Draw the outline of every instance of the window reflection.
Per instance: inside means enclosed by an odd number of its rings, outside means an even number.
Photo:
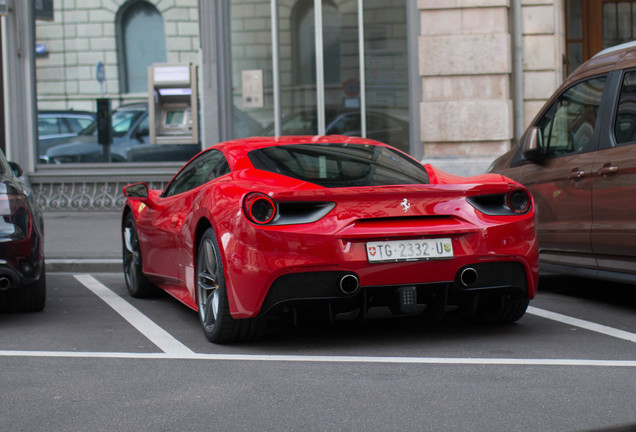
[[[607,2],[603,3],[603,48],[609,47],[636,39],[636,22],[634,18],[636,13],[636,2],[630,2],[623,1],[619,2]]]
[[[408,65],[405,0],[396,0],[384,2],[364,2],[365,51],[366,107],[362,107],[358,17],[358,0],[322,0],[326,134],[362,135],[388,143],[409,152],[408,105]],[[231,24],[233,101],[236,111],[233,117],[233,138],[274,134],[272,54],[270,4],[269,0],[236,0],[231,2]],[[318,132],[317,122],[315,30],[314,29],[314,0],[278,0],[278,14],[280,65],[280,99],[282,115],[281,133],[285,135],[314,134]],[[243,71],[262,70],[262,106],[246,105],[246,92],[257,90],[246,88],[242,78]],[[366,108],[367,131],[361,131],[361,111]]]

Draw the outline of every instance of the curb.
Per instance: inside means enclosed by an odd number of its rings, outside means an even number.
[[[122,259],[115,258],[113,259],[46,259],[46,271],[51,273],[62,272],[77,272],[81,273],[102,272],[122,272],[123,264]]]

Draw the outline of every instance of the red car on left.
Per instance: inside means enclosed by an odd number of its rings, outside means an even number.
[[[40,311],[45,307],[46,291],[46,279],[44,261],[44,227],[41,211],[34,201],[31,189],[20,178],[22,170],[18,164],[6,160],[3,154],[0,150],[0,310],[11,312],[31,312]]]

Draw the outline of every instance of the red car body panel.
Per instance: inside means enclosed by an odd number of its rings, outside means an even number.
[[[235,318],[258,317],[271,285],[282,275],[329,271],[350,271],[358,275],[361,287],[369,287],[452,282],[461,266],[477,263],[515,261],[525,268],[528,299],[534,298],[537,285],[538,253],[534,222],[534,209],[522,215],[493,216],[482,213],[465,200],[471,196],[506,193],[522,186],[502,176],[492,174],[470,178],[455,176],[425,165],[431,184],[361,187],[328,188],[282,175],[255,169],[246,155],[248,151],[267,146],[312,142],[321,143],[343,142],[384,146],[380,143],[358,137],[299,137],[255,138],[227,142],[214,146],[226,156],[232,172],[191,190],[171,197],[160,197],[160,191],[152,191],[146,200],[128,199],[123,212],[134,214],[143,258],[143,272],[156,284],[193,309],[197,309],[195,264],[198,232],[201,223],[213,227],[221,249],[231,315]],[[257,225],[247,219],[241,207],[244,196],[251,192],[262,192],[278,202],[303,201],[334,202],[335,206],[327,215],[314,222],[292,225]],[[370,241],[435,238],[451,237],[454,254],[452,259],[373,263],[368,262],[365,244]],[[407,215],[400,203],[405,198],[411,205]]]

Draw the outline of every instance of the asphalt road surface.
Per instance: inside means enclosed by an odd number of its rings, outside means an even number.
[[[40,314],[0,314],[0,431],[509,431],[588,431],[636,424],[636,287],[574,279],[542,279],[539,294],[526,315],[516,325],[477,326],[450,319],[428,322],[409,320],[374,320],[365,324],[339,323],[333,327],[304,328],[282,327],[269,332],[260,341],[221,346],[208,343],[200,331],[197,314],[165,294],[145,301],[129,297],[121,273],[84,274],[49,273],[47,308]]]

